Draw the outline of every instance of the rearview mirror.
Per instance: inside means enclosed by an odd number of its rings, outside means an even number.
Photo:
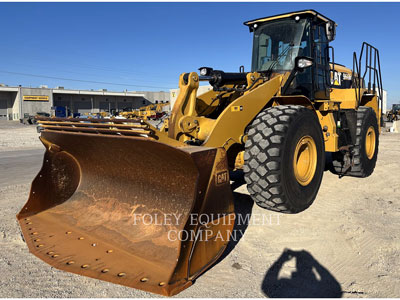
[[[313,59],[311,57],[299,56],[295,58],[295,65],[296,69],[300,70],[301,72],[304,69],[313,65]]]
[[[327,25],[326,26],[325,31],[326,29],[326,35],[329,42],[333,41],[335,39],[336,31],[336,24],[333,22],[329,22],[325,24]]]

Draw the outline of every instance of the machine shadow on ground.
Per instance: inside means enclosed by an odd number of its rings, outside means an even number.
[[[266,273],[261,288],[264,294],[271,298],[337,298],[342,297],[343,292],[340,284],[330,272],[324,267],[308,252],[304,250],[300,251],[294,251],[286,248],[281,255],[272,265]],[[289,278],[279,278],[279,274],[284,264],[292,259],[296,259],[296,263],[295,272],[294,270]]]

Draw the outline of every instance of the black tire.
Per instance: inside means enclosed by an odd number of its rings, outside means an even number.
[[[344,157],[341,152],[333,153],[333,159],[332,163],[333,167],[333,172],[342,176],[362,177],[361,178],[370,176],[373,172],[376,165],[377,158],[379,147],[379,133],[378,122],[374,111],[371,107],[360,106],[357,112],[356,142],[354,147],[353,158],[354,165],[347,171],[345,169]],[[375,134],[375,151],[371,159],[367,156],[365,143],[368,130],[371,126],[374,128]]]
[[[249,193],[258,206],[267,209],[287,213],[297,213],[303,211],[312,204],[320,187],[325,165],[325,153],[323,137],[321,127],[317,117],[314,112],[302,106],[290,105],[281,105],[263,110],[254,120],[250,126],[247,134],[248,138],[245,144],[244,167],[245,179]],[[293,160],[296,146],[301,139],[307,136],[311,136],[315,143],[317,161],[315,171],[311,180],[305,187],[297,181],[294,172]]]

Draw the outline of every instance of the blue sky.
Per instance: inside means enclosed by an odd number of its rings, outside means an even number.
[[[69,88],[123,90],[166,90],[177,87],[179,74],[183,72],[195,71],[199,66],[209,66],[227,71],[237,71],[240,65],[244,65],[246,70],[250,70],[252,37],[243,22],[252,19],[292,11],[312,8],[338,22],[336,41],[331,44],[335,49],[335,61],[351,67],[353,50],[359,52],[363,41],[369,42],[380,50],[384,89],[388,90],[389,102],[400,102],[400,89],[398,81],[400,66],[400,41],[397,21],[400,15],[400,3],[290,3],[0,3],[0,25],[1,31],[0,54],[0,83],[11,85],[36,86],[44,84]],[[95,83],[18,75],[4,72],[20,73],[99,82]]]

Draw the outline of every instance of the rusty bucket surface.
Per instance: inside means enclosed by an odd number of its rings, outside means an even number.
[[[164,295],[174,295],[192,284],[193,279],[197,277],[221,255],[227,245],[234,221],[234,212],[224,149],[195,147],[173,147],[149,138],[46,130],[40,136],[46,148],[42,169],[32,183],[29,199],[17,217],[30,251],[38,257],[58,269],[156,293]]]

